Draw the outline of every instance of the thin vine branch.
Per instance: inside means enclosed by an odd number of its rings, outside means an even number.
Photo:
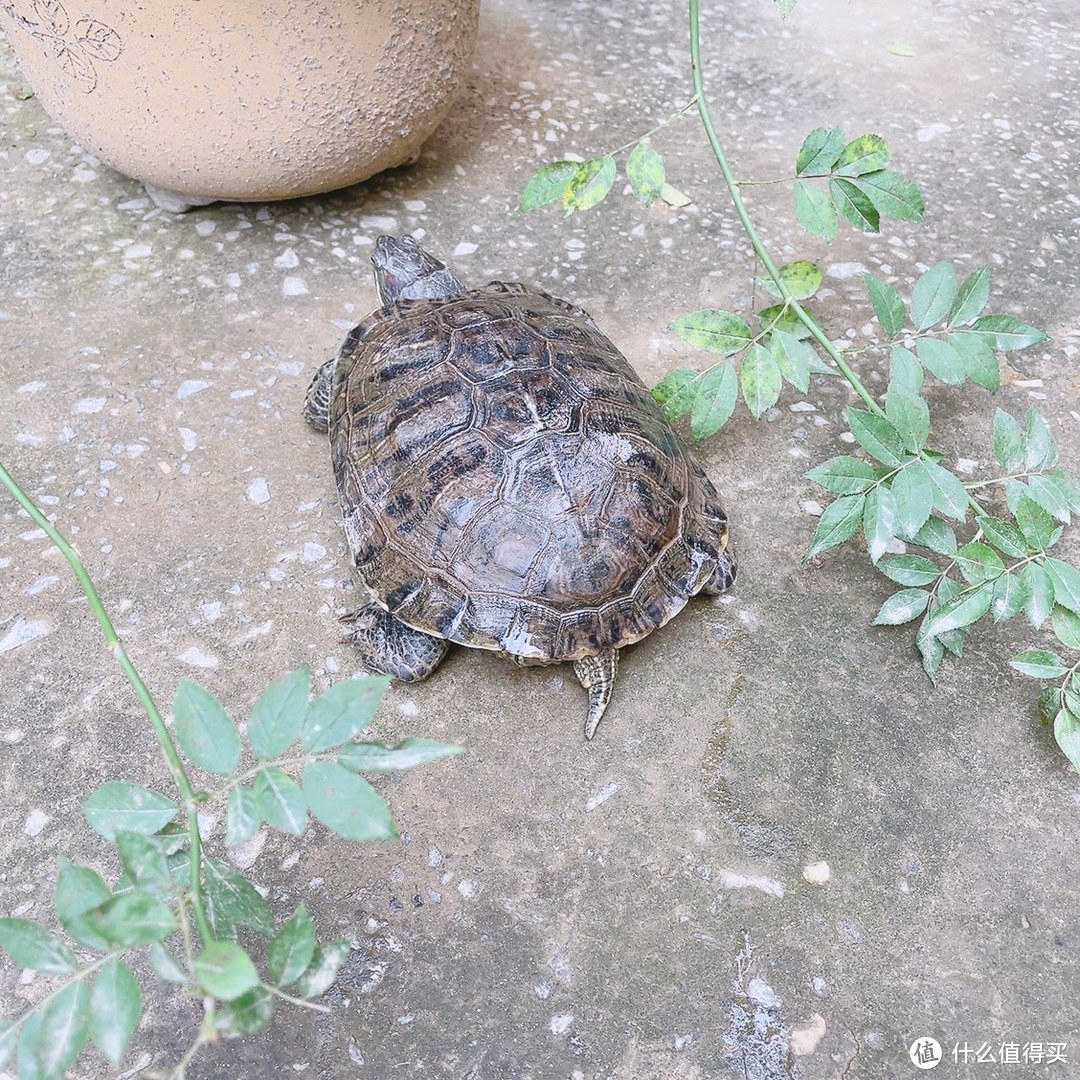
[[[183,800],[191,853],[191,865],[189,885],[193,911],[200,938],[205,946],[215,939],[203,902],[200,874],[201,862],[201,841],[198,829],[195,792],[189,780],[171,736],[153,697],[120,642],[114,626],[88,572],[77,553],[20,486],[4,465],[0,462],[0,480],[19,504],[48,537],[66,559],[75,575],[105,638],[106,644],[120,666],[150,719],[170,773]]]
[[[884,418],[885,413],[814,319],[793,296],[760,238],[747,210],[739,189],[739,184],[731,170],[712,122],[704,89],[700,45],[699,0],[689,0],[689,18],[691,65],[695,99],[702,124],[738,217],[755,253],[787,305],[832,360],[871,412]]]

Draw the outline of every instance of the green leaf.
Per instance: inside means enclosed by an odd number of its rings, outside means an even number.
[[[129,892],[117,896],[82,916],[87,923],[115,946],[140,946],[162,941],[177,928],[175,916],[167,904],[142,892]]]
[[[811,347],[791,333],[776,327],[770,334],[769,349],[783,378],[803,393],[808,392],[810,374],[816,355]]]
[[[257,774],[254,784],[254,795],[259,814],[271,826],[292,835],[299,836],[305,831],[307,823],[307,803],[298,785],[278,768],[264,768]]]
[[[140,888],[155,894],[161,890],[171,892],[171,880],[166,853],[159,842],[155,838],[136,833],[118,832],[115,841],[123,866],[134,883]]]
[[[861,446],[873,457],[885,465],[892,467],[901,466],[904,450],[903,441],[892,424],[888,419],[850,406],[847,410],[847,418],[852,433]]]
[[[934,491],[923,469],[913,469],[910,465],[897,473],[892,482],[891,489],[897,505],[897,533],[905,538],[911,538],[918,534],[930,517],[933,507]]]
[[[1080,719],[1069,710],[1060,710],[1054,721],[1054,734],[1059,747],[1076,770],[1080,772]]]
[[[1029,475],[1027,485],[1028,496],[1056,519],[1068,525],[1071,521],[1071,514],[1068,501],[1064,496],[1053,478],[1039,474]]]
[[[981,264],[967,276],[960,286],[948,312],[946,323],[949,328],[970,324],[985,307],[989,300],[990,286],[990,272],[988,264]]]
[[[580,164],[562,192],[562,203],[567,215],[577,211],[589,209],[598,204],[610,192],[616,177],[616,166],[613,157],[608,156],[590,160]]]
[[[950,556],[957,550],[957,543],[954,530],[939,518],[932,517],[924,524],[912,538],[912,542],[929,549],[939,554]]]
[[[317,947],[314,955],[308,968],[300,978],[296,991],[299,996],[306,999],[322,995],[332,986],[340,969],[348,958],[351,949],[350,942],[343,940],[338,940]]]
[[[828,505],[821,516],[810,547],[803,559],[808,561],[823,551],[843,543],[853,535],[862,523],[865,499],[863,494],[842,495]]]
[[[577,173],[581,163],[573,161],[556,161],[545,165],[529,179],[522,193],[516,211],[520,213],[533,210],[556,200],[561,199],[570,181]]]
[[[1030,591],[1021,576],[1010,573],[1003,573],[994,581],[991,608],[992,619],[996,622],[1011,618],[1020,612],[1029,599]]]
[[[710,309],[701,309],[676,319],[669,328],[694,347],[724,355],[732,355],[741,351],[750,343],[754,336],[748,324],[734,313]]]
[[[823,281],[822,272],[816,264],[808,260],[799,260],[779,268],[778,275],[791,296],[798,301],[814,296]],[[762,286],[773,296],[782,298],[782,293],[770,277],[766,275],[761,278]]]
[[[937,338],[920,338],[916,343],[916,352],[919,359],[929,372],[941,381],[954,386],[962,385],[968,375],[964,359],[958,351],[950,344]]]
[[[263,691],[252,709],[247,728],[247,737],[253,753],[261,760],[270,760],[283,754],[298,738],[307,713],[310,683],[310,670],[306,667],[282,676]]]
[[[89,1033],[95,1044],[114,1066],[119,1066],[128,1043],[138,1024],[142,1010],[142,998],[139,986],[130,968],[114,955],[105,964],[94,979],[89,1001]]]
[[[1056,531],[1053,519],[1045,506],[1045,499],[1035,500],[1036,491],[1034,488],[1028,487],[1029,495],[1022,495],[1016,502],[1016,522],[1034,551],[1046,551],[1056,538]],[[1067,509],[1067,505],[1055,498],[1051,502],[1056,509]],[[1032,475],[1031,480],[1037,478]]]
[[[402,741],[393,748],[389,748],[378,742],[349,743],[341,749],[336,758],[338,762],[353,772],[390,773],[403,771],[463,753],[466,747],[427,739],[410,737]]]
[[[180,964],[162,944],[156,943],[151,946],[149,953],[149,959],[153,970],[158,977],[164,981],[175,984],[185,984],[188,980],[188,974]]]
[[[925,557],[913,554],[904,554],[880,560],[876,568],[896,583],[907,586],[922,586],[932,584],[942,573],[935,564]]]
[[[805,477],[817,483],[831,492],[839,494],[853,494],[868,491],[876,482],[876,476],[872,467],[864,460],[852,456],[842,455],[833,458],[805,473]]]
[[[58,936],[35,923],[21,918],[8,917],[0,919],[0,945],[14,963],[24,968],[51,974],[67,974],[76,970],[77,963],[74,955]]]
[[[855,138],[846,145],[835,163],[834,170],[837,175],[856,177],[883,170],[889,163],[891,155],[884,140],[880,136],[873,134],[865,134]]]
[[[60,1079],[72,1064],[86,1041],[89,1024],[89,987],[81,980],[72,982],[60,990],[43,1008],[37,1036],[35,1063],[43,1080]]]
[[[60,858],[58,868],[54,896],[54,907],[58,918],[68,936],[79,943],[91,948],[106,951],[109,947],[109,941],[87,925],[82,916],[111,898],[112,892],[101,876],[89,868],[76,866],[68,858]]]
[[[107,781],[98,787],[82,804],[83,815],[92,829],[107,840],[114,841],[117,831],[135,832],[145,834],[155,833],[174,818],[178,809],[177,805],[158,792],[138,785],[116,781]]]
[[[761,309],[755,313],[761,328],[759,337],[764,339],[766,335],[778,329],[787,333],[801,341],[810,337],[812,333],[800,320],[788,304],[780,303]],[[839,374],[837,370],[824,362],[811,350],[810,371],[836,376]],[[813,318],[813,314],[805,303],[802,308]]]
[[[659,196],[662,201],[673,208],[682,208],[691,205],[692,199],[669,183],[665,182],[662,187]]]
[[[1053,612],[1052,619],[1052,628],[1055,635],[1062,644],[1068,648],[1080,651],[1080,616],[1062,607],[1056,607]]]
[[[260,985],[253,988],[233,1000],[220,1003],[214,1015],[214,1032],[224,1035],[251,1035],[264,1031],[272,1021],[274,1008],[274,998],[266,988]]]
[[[988,611],[992,598],[992,583],[987,581],[971,589],[965,590],[952,600],[940,607],[929,619],[926,625],[926,637],[939,636],[952,630],[966,627],[974,623]]]
[[[793,192],[793,201],[797,219],[806,231],[812,236],[831,244],[838,234],[838,219],[829,196],[813,183],[799,180],[795,182]]]
[[[921,637],[917,636],[915,644],[920,654],[924,671],[935,686],[938,671],[945,655],[945,648],[940,639],[935,637]],[[927,616],[921,625],[919,633],[924,629],[929,616]]]
[[[921,467],[929,479],[934,491],[934,506],[943,515],[959,522],[966,520],[969,503],[966,490],[958,477],[935,462],[925,462],[921,461],[910,467]]]
[[[917,187],[910,181],[898,173],[888,170],[884,170],[856,178],[853,182],[857,187],[869,200],[879,214],[894,219],[918,222],[922,220],[925,209],[923,199]]]
[[[896,289],[891,285],[877,278],[872,274],[864,272],[862,278],[870,300],[883,332],[890,338],[896,336],[903,327],[906,317],[906,309],[904,303]]]
[[[970,379],[991,392],[995,392],[1000,386],[1000,369],[997,356],[984,336],[962,331],[948,334],[947,343],[960,356],[966,376]]]
[[[661,406],[665,417],[669,420],[675,420],[691,409],[696,399],[701,374],[694,369],[680,369],[669,373],[662,380],[651,392],[653,397]]]
[[[1080,513],[1080,483],[1066,470],[1062,468],[1054,468],[1042,474],[1047,478],[1053,481],[1062,498],[1072,513]]]
[[[207,912],[217,936],[224,938],[234,938],[239,927],[247,927],[265,936],[271,936],[274,932],[273,918],[266,901],[250,881],[227,863],[215,858],[207,858],[204,863]]]
[[[942,320],[950,310],[957,294],[957,279],[954,264],[948,260],[941,260],[918,278],[913,290],[911,315],[916,330],[921,331]]]
[[[1080,614],[1080,571],[1069,564],[1057,559],[1048,557],[1043,561],[1042,565],[1048,574],[1052,583],[1056,603],[1060,604],[1071,611]]]
[[[761,415],[775,404],[778,399],[782,384],[780,370],[771,353],[762,344],[754,343],[748,348],[742,362],[740,373],[740,382],[743,398],[755,419],[759,419]]]
[[[896,535],[897,505],[892,493],[883,483],[867,493],[864,506],[863,527],[871,562],[876,564]]]
[[[816,128],[807,135],[796,158],[796,174],[825,174],[831,172],[846,144],[842,128],[837,127],[832,129]]]
[[[924,612],[931,596],[926,590],[917,588],[907,588],[893,594],[884,603],[873,620],[874,625],[899,625],[912,621]]]
[[[1023,430],[1014,418],[999,408],[995,413],[993,428],[993,448],[996,460],[1006,472],[1014,472],[1023,462],[1027,442]]]
[[[880,228],[880,215],[867,195],[854,182],[844,179],[834,179],[829,181],[829,193],[836,210],[857,229],[866,233],[877,233]]]
[[[302,778],[303,793],[314,816],[328,828],[343,839],[360,841],[390,839],[397,835],[386,804],[367,781],[333,761],[312,761],[305,766]]]
[[[1010,666],[1019,672],[1032,678],[1044,680],[1062,678],[1067,672],[1068,668],[1057,654],[1044,650],[1031,649],[1020,652],[1009,661]]]
[[[930,429],[930,417],[928,405],[922,397],[891,386],[886,395],[886,414],[902,441],[905,449],[912,453],[918,453],[926,444]]]
[[[216,775],[229,775],[235,770],[239,762],[241,750],[240,738],[234,723],[214,696],[195,683],[181,678],[173,703],[174,733],[181,750],[196,765]]]
[[[251,788],[244,786],[237,786],[231,790],[227,802],[225,842],[227,846],[242,844],[255,835],[262,821],[262,816],[259,810],[257,797]]]
[[[982,513],[977,513],[977,522],[989,541],[1003,553],[1016,558],[1025,558],[1028,552],[1028,546],[1022,533],[1017,527],[1008,522],[1002,521]]]
[[[1058,686],[1044,688],[1036,698],[1036,711],[1040,721],[1051,725],[1061,707],[1061,692]]]
[[[0,1070],[4,1067],[11,1058],[16,1048],[18,1029],[12,1021],[0,1020]]]
[[[1054,606],[1055,600],[1053,585],[1048,574],[1042,566],[1036,563],[1028,563],[1021,572],[1021,576],[1029,590],[1029,597],[1024,608],[1026,616],[1036,629],[1041,628]]]
[[[18,1066],[18,1080],[59,1080],[59,1078],[47,1076],[36,1063],[40,1044],[40,1032],[42,1016],[41,1011],[32,1011],[26,1017],[19,1030],[17,1049]]]
[[[727,422],[734,410],[738,393],[738,376],[730,361],[712,366],[701,378],[691,412],[690,429],[693,438],[700,440],[715,434]]]
[[[626,174],[634,194],[645,207],[649,207],[660,195],[666,180],[664,164],[660,155],[647,142],[639,142],[629,154],[626,164]]]
[[[268,958],[270,975],[276,985],[284,987],[298,979],[308,967],[314,955],[316,944],[315,931],[305,905],[301,903],[271,941]]]
[[[212,996],[228,1001],[238,998],[259,984],[259,977],[255,966],[245,951],[236,943],[224,941],[212,941],[194,961],[194,973],[202,989]]]
[[[1025,432],[1026,440],[1024,460],[1025,467],[1029,470],[1051,468],[1057,463],[1057,451],[1055,441],[1044,420],[1034,407],[1028,409],[1025,419]]]
[[[1004,565],[999,555],[987,545],[979,542],[972,542],[964,545],[957,550],[953,557],[956,564],[962,575],[968,583],[975,584],[994,579],[1004,572]]]
[[[369,725],[390,683],[388,676],[369,676],[362,679],[355,679],[338,682],[314,701],[309,709],[301,735],[303,748],[311,754],[334,748],[354,737]]]
[[[893,347],[890,352],[889,373],[889,389],[895,387],[900,390],[917,395],[921,393],[923,382],[923,369],[921,363],[913,353],[906,349],[899,347]]]
[[[1048,336],[1044,332],[1024,323],[1019,319],[1009,315],[987,315],[977,318],[972,325],[972,330],[992,336],[994,348],[1000,351],[1017,351],[1048,340]]]

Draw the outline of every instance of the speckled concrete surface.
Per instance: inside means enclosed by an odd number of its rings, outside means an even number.
[[[568,671],[516,670],[477,652],[458,651],[429,683],[392,690],[376,722],[381,738],[423,735],[465,742],[467,756],[382,784],[402,831],[401,843],[359,850],[314,829],[301,842],[271,834],[248,871],[282,914],[304,898],[325,934],[346,934],[357,946],[324,1018],[288,1011],[266,1035],[213,1048],[191,1072],[198,1077],[900,1077],[914,1074],[906,1048],[920,1034],[953,1044],[1068,1042],[1069,1066],[945,1063],[937,1075],[1066,1077],[1080,1059],[1076,984],[1077,778],[1031,715],[1032,685],[1002,670],[1004,658],[1033,640],[1020,625],[979,629],[963,666],[949,665],[933,692],[900,634],[867,626],[888,590],[855,550],[800,565],[814,522],[802,504],[821,496],[801,473],[843,448],[845,391],[820,381],[755,424],[742,413],[701,455],[730,506],[742,569],[735,597],[698,603],[625,656],[616,698],[593,744],[581,741],[582,698]],[[657,136],[673,182],[696,199],[686,210],[641,209],[624,197],[587,216],[511,215],[524,180],[544,160],[617,147],[685,102],[687,87],[682,6],[489,2],[472,81],[416,166],[327,197],[269,206],[217,205],[172,218],[79,149],[28,99],[6,52],[0,52],[5,182],[0,197],[0,454],[86,558],[134,660],[164,704],[181,676],[198,678],[241,716],[272,677],[306,662],[322,686],[356,669],[334,618],[354,597],[323,443],[298,414],[309,375],[375,301],[366,258],[379,231],[413,230],[471,280],[516,276],[584,304],[651,382],[695,358],[663,327],[696,306],[745,307],[751,266],[691,119]],[[1075,367],[1080,283],[1075,258],[1080,80],[1075,4],[917,0],[900,6],[805,0],[782,30],[765,1],[740,0],[710,13],[705,38],[716,117],[741,177],[782,174],[806,131],[821,124],[881,132],[928,200],[927,222],[825,247],[798,239],[780,189],[755,189],[752,202],[783,257],[814,256],[826,267],[829,328],[871,334],[857,270],[910,276],[941,257],[994,265],[994,305],[1048,329],[1054,341],[1017,358],[997,402],[1015,412],[1037,400],[1074,470],[1080,463]],[[0,518],[0,764],[0,911],[47,918],[57,855],[116,871],[77,806],[104,778],[167,782],[135,705],[63,563],[25,519],[3,504]],[[992,400],[980,390],[931,391],[941,449],[987,465]],[[154,997],[127,1068],[175,1062],[197,1021],[196,1007]],[[0,1012],[38,990],[2,968]]]

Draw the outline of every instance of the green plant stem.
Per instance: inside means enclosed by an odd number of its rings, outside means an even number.
[[[263,983],[263,989],[267,990],[270,994],[292,1004],[307,1008],[317,1012],[328,1013],[333,1012],[330,1007],[311,1001],[293,996],[277,987],[269,984]]]
[[[817,323],[791,294],[758,234],[739,191],[739,185],[729,166],[712,122],[704,90],[700,45],[699,16],[699,0],[689,0],[689,20],[691,63],[694,94],[702,124],[738,217],[755,253],[791,310],[832,360],[870,411],[879,416],[885,416],[884,412]]]
[[[152,724],[160,747],[174,782],[184,801],[191,855],[191,872],[189,885],[196,924],[204,945],[215,939],[203,904],[200,875],[201,863],[201,841],[198,830],[195,794],[170,734],[150,692],[125,651],[89,574],[77,553],[18,484],[4,465],[0,462],[0,479],[16,501],[45,533],[69,563],[100,626],[108,646],[135,692]]]
[[[697,100],[693,98],[683,106],[651,128],[634,139],[607,153],[604,157],[613,157],[635,146],[681,117],[696,106]]]

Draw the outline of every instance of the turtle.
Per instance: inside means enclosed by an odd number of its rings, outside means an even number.
[[[524,283],[497,281],[471,288],[409,235],[380,235],[371,256],[380,307],[350,331],[338,354],[320,366],[307,392],[304,409],[308,423],[327,434],[349,551],[367,601],[344,619],[365,668],[409,682],[430,676],[453,643],[502,654],[521,664],[570,662],[589,697],[584,736],[591,740],[612,695],[620,651],[664,625],[697,593],[718,594],[732,585],[736,574],[735,550],[717,491],[626,358],[581,308]]]

